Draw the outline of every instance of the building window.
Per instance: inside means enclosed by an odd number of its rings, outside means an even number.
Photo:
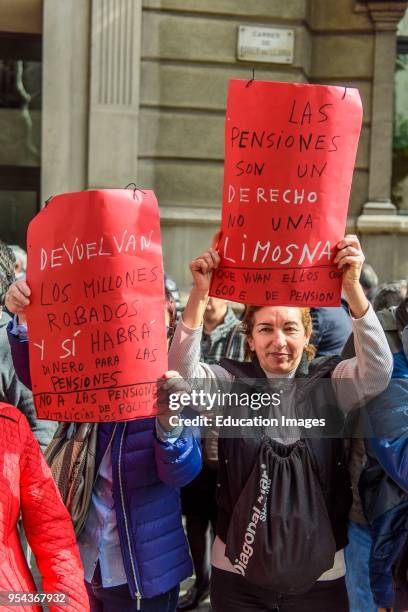
[[[42,43],[40,34],[33,34],[0,32],[0,238],[6,242],[19,245],[25,248],[27,224],[39,209],[40,200],[41,139]]]
[[[395,101],[394,124],[393,155],[392,192],[393,201],[396,205],[400,214],[408,214],[408,10],[399,25],[397,43],[397,53],[395,79]]]

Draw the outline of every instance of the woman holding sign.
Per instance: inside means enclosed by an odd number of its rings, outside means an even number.
[[[348,235],[338,243],[335,262],[343,272],[342,291],[352,314],[356,357],[346,360],[336,357],[314,359],[310,343],[312,328],[309,308],[248,306],[244,324],[252,362],[244,364],[230,360],[211,366],[199,362],[202,321],[212,273],[220,263],[219,253],[213,247],[191,262],[190,267],[194,283],[182,320],[177,328],[170,352],[170,367],[176,369],[188,380],[200,379],[207,393],[216,394],[219,402],[221,382],[238,394],[244,390],[258,412],[246,409],[246,417],[235,427],[220,414],[219,473],[217,489],[218,516],[216,537],[212,554],[211,598],[214,612],[247,612],[255,610],[290,612],[344,612],[348,610],[343,549],[347,543],[347,521],[351,500],[350,483],[345,466],[343,441],[339,435],[345,414],[365,400],[378,394],[387,387],[392,371],[392,358],[382,329],[358,281],[364,258],[357,236]],[[228,418],[242,414],[243,403],[236,399]],[[260,411],[259,401],[267,391],[271,395]],[[275,419],[254,419],[273,413]],[[321,417],[306,420],[305,415]]]
[[[143,418],[125,422],[99,423],[97,435],[95,477],[91,501],[85,524],[78,538],[78,545],[85,572],[85,580],[90,602],[91,612],[129,612],[135,610],[154,612],[175,612],[177,604],[180,582],[192,574],[192,565],[185,535],[182,527],[179,489],[195,478],[201,469],[201,449],[190,428],[182,425],[175,430],[168,424],[172,413],[166,408],[155,418]],[[20,325],[25,319],[25,311],[30,302],[31,291],[25,280],[13,284],[5,298],[10,311],[18,315]],[[28,368],[27,333],[19,338],[13,334],[10,326],[9,335],[15,367],[20,379],[31,386]],[[165,317],[169,341],[174,329],[176,314],[176,304],[167,291]],[[170,385],[174,393],[183,382],[175,371],[164,374],[164,388]]]

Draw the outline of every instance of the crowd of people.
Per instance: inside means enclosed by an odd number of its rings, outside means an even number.
[[[255,425],[245,435],[214,429],[204,432],[184,424],[172,425],[172,412],[165,401],[156,417],[92,425],[95,442],[95,476],[81,526],[72,522],[42,453],[53,439],[57,423],[36,419],[29,372],[29,333],[25,315],[32,294],[24,276],[24,256],[17,269],[16,256],[8,246],[0,242],[0,350],[2,354],[0,386],[0,541],[0,591],[64,593],[69,601],[47,601],[48,609],[104,612],[140,610],[163,612],[194,610],[210,595],[213,612],[277,611],[282,612],[367,612],[408,610],[408,420],[408,300],[406,279],[380,284],[374,270],[366,263],[357,237],[349,235],[338,243],[335,262],[342,271],[342,302],[338,308],[307,308],[246,305],[244,310],[236,313],[226,300],[208,297],[211,277],[221,261],[218,251],[211,247],[191,262],[192,288],[183,312],[173,279],[165,276],[165,322],[168,332],[169,368],[159,383],[163,397],[197,387],[215,395],[219,389],[243,390],[252,398],[261,389],[272,392],[283,386],[288,390],[278,409],[288,417],[326,414],[342,425],[343,435],[307,435],[300,424],[289,429]],[[194,572],[195,581],[180,597],[180,583]],[[239,414],[240,405],[230,407],[231,413]],[[37,609],[34,601],[23,609]]]

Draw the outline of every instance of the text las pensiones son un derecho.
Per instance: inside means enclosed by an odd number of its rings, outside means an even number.
[[[263,392],[250,393],[242,392],[225,392],[218,390],[213,393],[206,392],[202,390],[191,390],[190,392],[176,393],[169,394],[168,406],[171,411],[178,411],[169,417],[169,423],[172,427],[185,426],[217,428],[228,427],[299,427],[307,429],[326,426],[326,418],[308,418],[288,417],[282,413],[277,417],[265,417],[255,413],[261,409],[270,407],[276,408],[281,406],[281,397],[282,391],[273,393]],[[223,408],[234,408],[234,406],[248,409],[246,416],[221,413]],[[196,411],[200,414],[186,417],[181,410],[188,407]],[[210,414],[205,414],[206,411],[211,412]]]

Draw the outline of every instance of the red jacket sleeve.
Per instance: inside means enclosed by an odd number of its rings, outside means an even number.
[[[84,582],[84,576],[70,516],[62,501],[48,466],[25,418],[22,417],[19,422],[20,435],[22,446],[20,461],[21,479],[20,483],[22,516],[27,539],[34,554],[42,579],[43,592],[64,593],[68,596],[68,605],[49,605],[50,612],[89,612],[89,602]]]

